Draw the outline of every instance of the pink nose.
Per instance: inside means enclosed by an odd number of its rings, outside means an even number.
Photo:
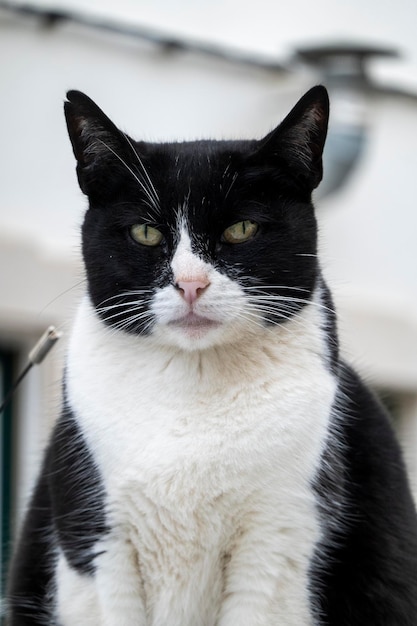
[[[192,304],[202,293],[210,284],[208,280],[203,279],[201,280],[181,280],[176,283],[176,287],[179,289],[182,296],[188,304]]]

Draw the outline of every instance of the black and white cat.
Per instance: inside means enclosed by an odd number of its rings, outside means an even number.
[[[335,314],[317,259],[317,230],[310,194],[322,177],[322,154],[328,122],[328,100],[325,88],[316,86],[301,99],[280,126],[261,140],[160,143],[135,142],[122,133],[85,94],[70,91],[65,108],[81,188],[90,200],[81,235],[89,290],[79,308],[68,351],[62,413],[55,426],[14,559],[9,586],[9,626],[415,626],[417,622],[417,520],[399,449],[384,411],[354,372],[339,359]]]

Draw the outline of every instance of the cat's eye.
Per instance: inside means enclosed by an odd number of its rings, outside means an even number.
[[[156,228],[147,224],[134,224],[130,229],[130,233],[132,237],[136,242],[146,246],[158,246],[162,242],[163,238],[163,234]]]
[[[250,239],[255,235],[258,230],[258,224],[255,223],[249,220],[243,220],[232,225],[227,228],[223,233],[223,239],[229,243],[235,244],[242,243]]]

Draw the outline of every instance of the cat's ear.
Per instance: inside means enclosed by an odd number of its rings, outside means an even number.
[[[270,161],[272,156],[285,162],[298,179],[303,182],[311,191],[320,183],[323,174],[322,157],[327,132],[329,113],[329,100],[327,90],[322,86],[316,86],[309,90],[298,102],[280,125],[263,139],[257,153],[258,158],[264,156]]]
[[[99,189],[109,177],[109,168],[119,168],[126,150],[127,144],[126,137],[89,97],[78,91],[69,91],[64,106],[67,127],[73,150],[77,163],[77,173],[81,190],[89,196],[95,189]]]

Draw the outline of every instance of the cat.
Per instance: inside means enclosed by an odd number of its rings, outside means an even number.
[[[322,177],[322,154],[327,131],[329,106],[326,88],[317,85],[304,95],[281,124],[261,140],[201,141],[170,143],[135,142],[118,129],[87,95],[71,90],[65,105],[67,125],[76,160],[79,185],[90,201],[81,233],[88,288],[78,310],[68,348],[63,387],[63,407],[52,434],[14,557],[8,592],[9,626],[414,626],[417,622],[417,518],[399,448],[384,410],[356,374],[339,356],[336,315],[317,257],[317,228],[311,197]]]

